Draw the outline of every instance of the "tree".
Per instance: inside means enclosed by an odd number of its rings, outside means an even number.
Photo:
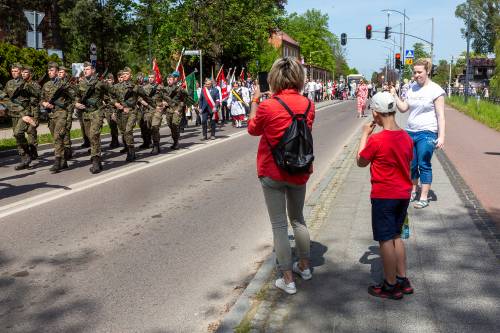
[[[465,27],[467,26],[467,21],[470,14],[470,36],[472,40],[472,49],[478,53],[486,53],[493,52],[500,28],[500,0],[468,0],[468,1],[457,6],[455,12],[455,16],[464,20]],[[466,28],[461,28],[461,32],[465,39],[466,36]],[[469,4],[471,8],[467,8]]]
[[[422,43],[418,42],[413,45],[414,55],[414,59],[416,60],[422,58],[430,58],[430,54],[425,50],[425,45]]]
[[[500,96],[500,40],[497,40],[495,44],[495,55],[496,53],[495,64],[496,64],[495,73],[490,82],[491,92],[492,94],[496,96]]]
[[[437,66],[435,75],[432,78],[432,80],[441,86],[447,86],[449,77],[449,65],[447,61],[445,60],[440,60]]]

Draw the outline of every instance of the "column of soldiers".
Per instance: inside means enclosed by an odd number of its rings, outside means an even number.
[[[91,163],[90,172],[96,174],[103,170],[101,151],[101,130],[105,118],[110,128],[111,134],[110,150],[120,146],[118,138],[120,133],[124,148],[119,152],[127,154],[126,161],[130,162],[136,160],[133,130],[138,123],[140,127],[143,143],[139,148],[152,148],[151,154],[156,155],[160,153],[160,128],[164,114],[171,132],[173,141],[171,149],[179,149],[180,125],[184,110],[184,100],[187,94],[178,81],[179,73],[175,72],[168,76],[166,86],[156,83],[154,74],[148,76],[148,83],[132,81],[132,70],[128,66],[118,72],[116,84],[112,74],[107,75],[100,81],[91,63],[85,61],[82,74],[78,81],[69,80],[68,69],[51,61],[48,66],[47,73],[48,80],[41,86],[31,79],[31,67],[14,64],[11,68],[12,78],[0,92],[0,101],[6,108],[12,120],[13,132],[20,158],[19,164],[15,166],[16,170],[28,169],[32,160],[38,158],[37,147],[37,129],[41,114],[48,115],[48,126],[53,138],[54,150],[54,163],[50,169],[53,174],[68,168],[68,160],[72,159],[71,137],[70,135],[73,113],[78,116],[84,141],[81,147],[90,147],[89,151]]]

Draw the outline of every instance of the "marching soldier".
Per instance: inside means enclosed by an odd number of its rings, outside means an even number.
[[[13,135],[16,140],[17,149],[21,159],[20,163],[14,168],[17,170],[28,169],[31,162],[31,156],[26,136],[29,126],[33,126],[36,125],[33,117],[31,105],[32,98],[36,98],[39,92],[31,85],[27,84],[21,77],[22,65],[18,64],[14,64],[11,68],[12,79],[7,82],[4,91],[8,100],[6,104],[9,114],[12,120]]]
[[[44,84],[41,91],[41,107],[44,112],[49,112],[49,128],[54,140],[54,153],[55,157],[54,164],[50,169],[51,173],[56,173],[68,167],[65,155],[64,143],[68,134],[67,129],[68,109],[72,106],[73,100],[72,89],[67,81],[62,80],[58,78],[58,64],[51,61],[48,65],[48,73],[49,81]]]
[[[34,125],[29,125],[27,132],[27,137],[28,145],[30,156],[32,160],[36,160],[38,158],[38,154],[37,149],[38,143],[37,128],[39,124],[39,101],[41,88],[37,81],[32,80],[32,67],[24,65],[21,73],[23,79],[26,83],[27,86],[31,86],[30,90],[35,94],[31,96],[30,103],[30,113],[34,121]]]
[[[84,128],[89,138],[91,146],[91,161],[92,165],[89,171],[94,174],[98,173],[103,170],[101,159],[101,143],[100,136],[103,123],[104,113],[102,106],[104,96],[109,89],[107,84],[99,81],[95,74],[91,62],[84,62],[83,67],[84,78],[79,83],[75,91],[75,108],[81,112],[84,123]]]
[[[112,101],[117,111],[117,118],[119,125],[120,132],[122,133],[126,147],[127,156],[126,161],[130,162],[136,159],[133,132],[133,131],[137,121],[137,103],[140,96],[150,105],[154,105],[152,101],[141,86],[134,84],[131,80],[131,70],[129,67],[125,67],[122,72],[122,82],[116,85],[115,86],[112,91]]]
[[[152,115],[154,110],[149,104],[142,99],[140,99],[139,118],[139,124],[141,131],[141,135],[143,139],[143,143],[139,148],[150,148],[152,139],[151,131],[151,127]],[[148,96],[152,98],[157,94],[158,90],[158,86],[156,83],[154,74],[148,74],[148,81],[143,87]]]
[[[113,120],[114,107],[111,102],[109,94],[104,95],[104,109],[103,107],[105,117],[109,127],[110,127],[111,141],[109,148],[112,149],[119,147],[118,134],[118,125],[115,118]],[[105,82],[108,86],[108,90],[111,90],[114,85],[114,77],[112,73],[108,73],[105,79]]]
[[[178,149],[180,133],[180,125],[182,117],[183,101],[184,94],[182,88],[176,84],[175,76],[179,74],[175,72],[167,76],[167,86],[162,90],[160,99],[163,101],[162,105],[166,107],[166,120],[171,132],[173,143],[170,148],[174,150]],[[160,136],[159,131],[161,124],[163,111],[162,113],[160,109],[156,109],[153,115],[152,124],[153,147],[152,154],[159,154],[159,146]]]
[[[71,159],[73,154],[72,147],[71,137],[72,119],[74,110],[73,106],[69,106],[67,110],[68,112],[66,122],[66,129],[67,133],[64,139],[64,152],[65,162]],[[69,85],[72,89],[71,88],[72,94],[74,89],[72,82],[68,79],[68,69],[63,66],[59,66],[58,73],[58,78],[64,82],[64,83]],[[83,127],[81,130],[84,137],[86,136]]]

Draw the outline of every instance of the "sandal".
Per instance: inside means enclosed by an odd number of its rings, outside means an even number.
[[[428,206],[429,206],[429,200],[421,200],[417,201],[414,205],[414,208],[418,209],[422,209]]]
[[[411,192],[410,202],[412,202],[416,201],[417,196],[417,192]]]

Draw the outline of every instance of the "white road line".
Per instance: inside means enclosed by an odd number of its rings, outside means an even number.
[[[239,132],[228,136],[228,138],[220,139],[192,148],[186,148],[185,150],[172,155],[167,155],[148,160],[146,164],[133,164],[114,171],[97,176],[91,178],[65,187],[66,188],[56,189],[49,192],[37,195],[8,204],[0,208],[0,219],[11,215],[58,199],[66,196],[71,195],[114,180],[146,169],[166,162],[176,158],[184,156],[213,146],[225,142],[235,139],[247,134],[246,130]],[[344,103],[334,103],[336,104],[323,106],[318,109],[318,112],[330,106],[335,106]]]

